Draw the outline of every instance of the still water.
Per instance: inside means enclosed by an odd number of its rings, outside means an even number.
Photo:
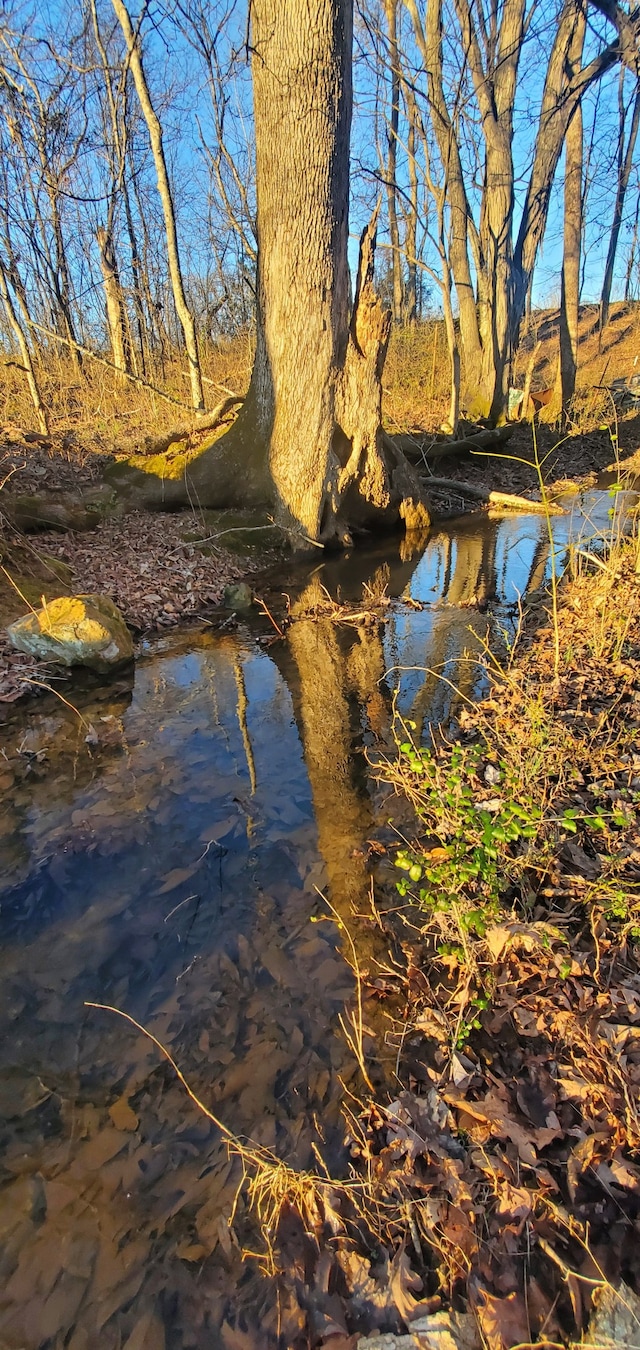
[[[384,621],[351,627],[327,617],[295,620],[280,640],[265,617],[254,615],[234,630],[209,628],[150,643],[131,676],[96,690],[73,688],[80,717],[56,699],[45,700],[0,727],[0,1063],[0,1345],[7,1350],[177,1350],[241,1344],[230,1328],[260,1326],[261,1345],[275,1344],[277,1318],[271,1291],[239,1248],[249,1232],[239,1204],[237,1227],[228,1231],[240,1173],[210,1122],[194,1107],[153,1045],[116,1015],[85,1007],[86,1000],[114,1005],[147,1026],[170,1049],[195,1091],[233,1131],[269,1147],[298,1167],[316,1166],[312,1145],[339,1167],[344,1091],[358,1079],[337,1018],[353,993],[353,977],[322,895],[346,916],[368,907],[367,842],[390,813],[368,765],[365,749],[389,740],[394,704],[421,727],[451,718],[455,696],[440,672],[471,696],[481,688],[482,673],[463,653],[512,628],[519,598],[542,584],[549,569],[549,544],[540,517],[475,518],[436,531],[420,544],[393,543],[291,570],[263,592],[275,613],[308,611],[331,596],[351,603],[387,590]],[[592,493],[555,523],[557,546],[609,523],[610,497]],[[384,1071],[383,1035],[377,1053]]]

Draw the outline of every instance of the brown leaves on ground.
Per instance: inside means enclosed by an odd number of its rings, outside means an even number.
[[[138,632],[161,631],[198,617],[220,602],[225,585],[245,577],[251,565],[208,543],[206,552],[185,535],[206,536],[199,515],[136,512],[107,518],[91,533],[43,533],[19,545],[21,561],[28,551],[27,567],[46,589],[50,599],[57,589],[51,563],[57,559],[71,568],[70,586],[58,589],[108,595],[118,605],[128,625]],[[35,437],[28,439],[16,431],[13,441],[0,446],[0,483],[7,478],[5,493],[90,489],[98,485],[105,456],[84,452],[72,439]],[[0,702],[12,702],[38,687],[29,681],[50,680],[52,672],[29,657],[13,651],[2,628],[0,632]],[[2,561],[12,575],[11,542],[5,526],[5,539],[0,531]],[[9,595],[16,601],[15,618],[28,607],[9,589]]]
[[[124,517],[106,520],[92,534],[40,535],[38,542],[43,551],[60,558],[71,566],[78,590],[109,595],[121,610],[128,624],[139,631],[169,628],[186,619],[197,617],[206,607],[219,603],[225,585],[242,577],[248,567],[218,548],[207,557],[194,543],[184,540],[190,523],[183,516],[133,512]]]

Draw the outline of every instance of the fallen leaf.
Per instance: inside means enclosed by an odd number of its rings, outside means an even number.
[[[166,894],[173,890],[178,886],[191,878],[198,869],[203,859],[199,858],[196,862],[187,867],[174,869],[167,874],[161,887],[159,887],[153,894],[158,896]]]
[[[529,1344],[531,1340],[525,1303],[522,1295],[513,1291],[503,1299],[478,1286],[472,1292],[472,1301],[488,1350],[511,1350],[511,1347]]]
[[[131,1107],[126,1097],[122,1096],[113,1103],[109,1109],[109,1114],[113,1123],[117,1130],[124,1131],[134,1131],[138,1128],[139,1118]]]

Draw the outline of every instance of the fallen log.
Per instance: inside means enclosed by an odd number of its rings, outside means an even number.
[[[464,453],[483,450],[506,443],[513,434],[515,426],[505,426],[497,428],[490,428],[463,438],[447,441],[437,441],[425,434],[402,433],[392,436],[384,432],[384,441],[389,442],[394,449],[400,452],[413,462],[436,459],[451,455],[457,456]]]
[[[462,481],[424,476],[423,481],[428,489],[438,489],[455,493],[494,507],[537,514],[562,515],[567,514],[563,508],[554,503],[545,503],[512,494],[487,489]]]

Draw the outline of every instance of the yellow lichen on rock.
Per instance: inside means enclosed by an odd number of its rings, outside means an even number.
[[[132,660],[133,645],[130,633],[118,608],[109,597],[101,595],[87,595],[56,598],[10,625],[7,631],[13,646],[18,650],[40,659],[68,666],[83,665],[101,674]]]

